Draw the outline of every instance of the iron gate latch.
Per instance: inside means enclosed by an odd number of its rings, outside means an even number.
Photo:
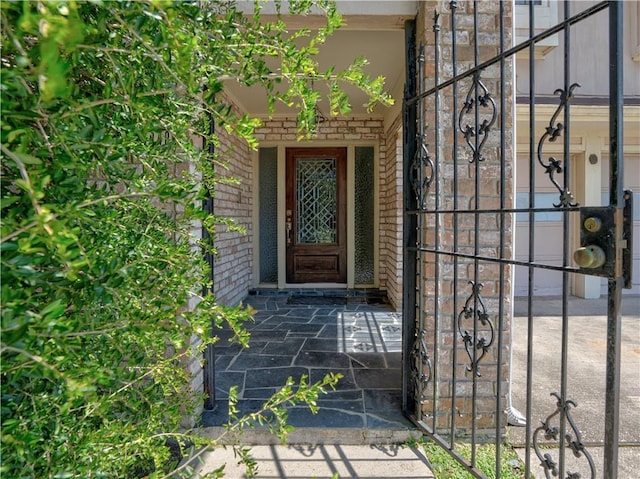
[[[616,248],[619,248],[621,256],[621,273],[624,279],[624,288],[631,288],[632,266],[632,223],[633,219],[632,206],[632,192],[628,190],[623,194],[624,202],[621,218],[617,209],[611,206],[593,207],[580,207],[580,246],[574,253],[573,257],[581,273],[612,278],[616,278]],[[616,232],[621,221],[621,236],[618,240]]]

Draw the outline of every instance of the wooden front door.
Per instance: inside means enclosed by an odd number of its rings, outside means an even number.
[[[346,148],[288,148],[286,152],[286,242],[287,283],[346,283]]]

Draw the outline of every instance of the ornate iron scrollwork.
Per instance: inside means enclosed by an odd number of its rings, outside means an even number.
[[[425,392],[428,384],[432,378],[432,372],[431,361],[429,357],[428,348],[424,338],[426,332],[422,329],[416,328],[416,334],[414,338],[413,346],[410,353],[410,375],[413,385],[414,395],[422,406],[426,398]]]
[[[553,207],[573,207],[578,206],[573,195],[568,189],[560,184],[555,175],[563,172],[562,161],[552,156],[549,157],[546,163],[542,157],[542,151],[545,141],[554,142],[561,136],[565,126],[562,122],[557,121],[559,115],[567,106],[573,97],[573,91],[576,87],[580,87],[579,83],[574,83],[569,87],[568,91],[561,89],[556,89],[554,94],[560,96],[560,103],[550,120],[549,125],[545,128],[545,132],[539,141],[537,151],[537,157],[538,161],[548,175],[550,180],[558,190],[560,195],[560,202]]]
[[[426,209],[428,191],[433,180],[434,174],[434,165],[427,147],[425,140],[424,135],[420,135],[419,139],[420,143],[418,146],[414,159],[411,165],[410,176],[410,181],[416,197],[419,209]]]
[[[574,456],[578,458],[584,457],[587,461],[590,469],[590,479],[596,478],[595,465],[593,459],[583,443],[580,433],[571,415],[570,408],[578,406],[573,400],[563,400],[558,393],[554,392],[550,395],[557,397],[556,410],[534,431],[533,438],[533,444],[535,452],[541,462],[541,465],[544,469],[546,478],[551,479],[558,476],[559,472],[557,463],[549,452],[543,454],[539,442],[539,435],[543,432],[545,440],[559,441],[560,427],[550,425],[553,418],[563,412],[576,438],[570,433],[565,433],[565,439]],[[567,471],[566,479],[581,479],[582,475],[580,473]]]
[[[466,98],[458,118],[458,126],[464,137],[467,144],[473,152],[473,157],[468,162],[483,161],[482,149],[487,141],[490,131],[497,118],[497,107],[489,91],[480,79],[480,74],[478,71],[473,77],[473,82],[466,96]],[[473,122],[464,123],[464,118],[474,110],[477,109],[478,117],[474,116]],[[480,108],[483,108],[486,113],[482,113],[483,118],[480,122],[479,116],[481,113]]]
[[[411,185],[417,201],[418,208],[422,210],[426,209],[428,190],[433,181],[435,169],[433,161],[427,147],[425,128],[424,112],[425,108],[424,99],[421,98],[418,103],[417,121],[418,123],[418,134],[416,135],[417,147],[409,172]],[[420,49],[417,61],[418,83],[421,92],[423,88],[424,66],[425,59],[424,50],[424,45],[420,45]]]
[[[469,281],[473,291],[467,299],[463,308],[457,319],[458,331],[464,343],[466,351],[470,360],[470,366],[467,366],[467,370],[474,373],[477,377],[481,376],[479,369],[479,363],[487,353],[493,344],[495,335],[494,328],[487,312],[485,304],[480,295],[483,284]],[[463,327],[463,322],[470,320],[476,325],[476,319],[485,329],[488,334],[488,336],[478,334],[478,330],[475,334],[475,343],[473,334]],[[473,349],[480,351],[474,360]]]

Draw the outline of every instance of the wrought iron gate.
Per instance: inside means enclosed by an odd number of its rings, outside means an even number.
[[[534,28],[536,2],[529,2],[529,39],[512,47],[512,5],[507,2],[448,2],[424,3],[435,7],[432,30],[417,42],[416,22],[407,22],[407,79],[404,104],[404,347],[404,413],[478,478],[485,477],[477,466],[478,450],[485,441],[495,445],[495,477],[500,477],[501,445],[505,438],[508,413],[515,414],[511,403],[510,356],[513,328],[513,275],[517,268],[524,268],[528,282],[526,386],[523,410],[525,445],[525,476],[544,473],[547,478],[616,478],[619,422],[620,336],[622,289],[631,282],[631,197],[622,187],[622,2],[602,2],[572,13],[571,2],[561,3],[560,21],[542,33]],[[571,192],[572,169],[570,150],[571,103],[585,78],[571,78],[571,31],[594,16],[605,17],[610,45],[606,63],[609,73],[609,197],[606,206],[582,207]],[[568,352],[571,280],[577,274],[607,277],[608,301],[604,443],[604,467],[595,464],[575,420],[569,364],[577,359]],[[534,370],[546,364],[534,365],[534,280],[542,272],[561,277],[557,382],[548,386],[546,403],[531,404]],[[529,129],[521,134],[529,135],[528,170],[528,192],[525,205],[515,204],[514,61],[518,52],[529,53]],[[555,104],[543,130],[536,134],[536,45],[555,36],[564,52],[563,79],[555,91]],[[560,249],[558,264],[540,257],[536,248],[539,219],[551,215],[559,221],[561,242],[550,247]],[[517,240],[528,242],[528,257],[514,258],[516,220],[527,234]],[[536,194],[539,183],[554,194],[553,204],[542,203]],[[561,144],[560,155],[550,155],[549,144]],[[486,25],[492,8],[496,8],[495,24]],[[569,450],[580,464],[568,463]]]

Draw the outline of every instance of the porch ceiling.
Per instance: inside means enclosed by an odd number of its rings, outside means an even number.
[[[404,82],[404,21],[415,16],[415,9],[413,14],[402,13],[391,15],[344,15],[345,25],[328,38],[316,57],[321,69],[334,66],[338,69],[345,69],[356,57],[363,56],[370,62],[366,67],[366,72],[373,77],[381,76],[385,77],[387,90],[393,95],[396,104],[394,108],[377,107],[372,114],[384,116],[394,116],[402,101],[402,94]],[[246,112],[258,116],[267,116],[267,103],[265,94],[260,87],[246,87],[234,81],[228,81],[226,85],[228,91]],[[364,107],[366,95],[355,88],[345,86],[344,88],[351,101],[352,115],[363,115],[368,113]],[[286,24],[293,30],[302,26],[316,28],[323,18],[319,16],[289,17]],[[274,116],[294,115],[296,110],[281,103],[277,103]],[[329,103],[325,99],[319,105],[322,112],[329,117]],[[368,4],[377,2],[343,2],[346,4],[357,3]],[[278,65],[273,65],[274,73],[278,71]],[[397,2],[403,4],[415,4],[415,2]],[[319,86],[320,91],[324,94],[323,87]],[[390,2],[378,2],[384,4]]]

